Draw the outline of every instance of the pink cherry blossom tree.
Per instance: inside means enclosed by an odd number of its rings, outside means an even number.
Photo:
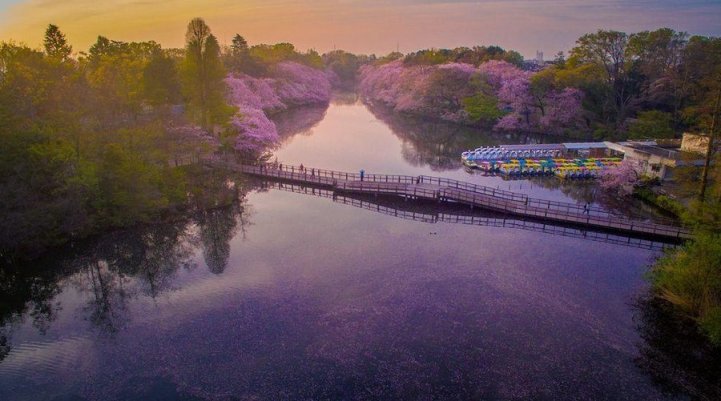
[[[530,92],[530,81],[528,75],[520,71],[515,75],[508,75],[501,80],[501,85],[498,92],[499,103],[510,112],[499,121],[495,128],[499,129],[526,130],[530,129],[535,125],[536,117],[534,100]]]
[[[556,134],[580,124],[582,92],[572,88],[556,88],[551,84],[539,87],[532,82],[533,72],[524,71],[509,63],[495,60],[484,63],[477,67],[463,63],[449,63],[437,65],[407,65],[400,59],[380,65],[366,65],[361,67],[359,86],[361,94],[365,99],[383,104],[394,111],[439,119],[457,123],[472,123],[464,104],[476,101],[480,97],[497,101],[500,117],[493,128],[500,130],[525,130]]]
[[[276,92],[283,103],[290,106],[294,106],[312,104],[329,103],[331,95],[331,84],[329,78],[330,73],[300,64],[293,62],[283,62],[276,66],[274,73],[276,82],[275,85]]]
[[[278,142],[279,138],[276,126],[261,109],[254,108],[246,106],[240,106],[238,114],[232,118],[231,123],[236,129],[239,134],[236,138],[234,148],[240,152],[255,153],[261,153],[265,150],[273,146]]]
[[[636,163],[628,159],[624,159],[617,167],[610,167],[603,171],[600,180],[600,186],[607,191],[617,191],[618,194],[622,196],[627,196],[631,194],[635,186],[640,180],[641,175],[640,170],[640,166]]]
[[[268,115],[275,112],[293,107],[318,104],[327,104],[331,97],[331,81],[338,79],[332,71],[324,71],[293,62],[282,62],[271,69],[272,77],[258,78],[243,74],[230,75],[225,79],[228,89],[228,101],[238,107],[238,112],[231,120],[231,125],[237,133],[233,148],[241,152],[258,154],[274,146],[279,142],[278,128]]]
[[[432,117],[458,123],[470,123],[469,117],[464,107],[463,101],[482,92],[484,96],[496,96],[501,110],[506,110],[509,114],[499,120],[495,128],[514,130],[538,130],[541,126],[541,117],[547,125],[564,123],[573,119],[569,115],[575,113],[576,107],[564,108],[574,98],[574,93],[556,93],[540,99],[531,95],[531,73],[520,69],[509,63],[501,61],[491,61],[476,67],[470,64],[460,63],[449,63],[437,65],[405,65],[401,59],[380,65],[366,65],[361,68],[360,91],[365,98],[382,103],[398,112]],[[551,113],[546,117],[546,106],[549,102],[554,104],[549,109]]]
[[[244,105],[257,109],[268,111],[276,111],[285,109],[287,106],[281,101],[274,88],[275,80],[270,78],[256,78],[243,74],[228,76],[225,80],[229,90],[228,99],[231,104],[239,106]]]
[[[517,67],[504,61],[493,60],[482,64],[478,68],[479,72],[485,77],[487,81],[496,91],[500,90],[504,83],[515,79],[520,76],[524,76],[528,74],[521,70]]]
[[[575,88],[566,88],[560,91],[553,91],[547,97],[547,104],[544,115],[539,119],[540,127],[546,130],[553,131],[563,127],[575,127],[581,125],[583,92]]]
[[[360,72],[361,80],[360,78],[359,88],[362,95],[368,98],[385,104],[392,107],[396,105],[401,89],[402,82],[401,77],[404,71],[404,67],[401,60],[397,60],[392,62],[380,65],[381,66],[367,65],[361,67]]]

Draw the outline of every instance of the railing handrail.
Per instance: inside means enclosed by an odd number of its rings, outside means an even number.
[[[546,209],[540,209],[508,202],[487,198],[483,199],[484,203],[491,207],[495,207],[504,211],[516,213],[520,213],[547,218],[552,218],[565,217],[572,218],[589,223],[593,222],[598,224],[607,223],[622,227],[645,229],[657,232],[674,233],[688,233],[689,231],[682,227],[678,226],[673,226],[637,220],[630,220],[621,218],[614,216],[598,216],[564,212],[556,210]],[[454,196],[449,197],[463,202],[474,203],[477,199],[471,195],[460,193]],[[448,196],[447,188],[444,192],[444,196]]]

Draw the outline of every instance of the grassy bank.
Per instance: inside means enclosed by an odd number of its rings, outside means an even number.
[[[696,321],[702,332],[706,334],[716,346],[721,346],[721,234],[702,231],[696,234],[694,241],[689,242],[682,247],[666,255],[657,261],[651,273],[651,280],[657,295],[674,306],[679,313]]]
[[[682,218],[686,209],[682,203],[666,195],[656,193],[648,187],[643,186],[634,189],[633,196],[667,213],[675,216],[678,218]]]

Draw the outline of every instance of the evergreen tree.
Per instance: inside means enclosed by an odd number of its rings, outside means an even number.
[[[237,34],[232,38],[231,50],[233,55],[243,55],[248,52],[248,43],[241,35]]]
[[[55,24],[49,24],[44,36],[44,46],[46,54],[51,57],[63,61],[67,60],[72,52],[72,47],[68,44],[64,34],[59,29]]]
[[[192,118],[208,129],[215,124],[227,122],[233,111],[224,101],[225,89],[224,80],[226,73],[220,58],[220,47],[216,38],[211,33],[210,29],[201,18],[195,18],[189,23],[186,35],[186,54],[183,66],[183,81],[185,94],[188,99],[189,110]]]

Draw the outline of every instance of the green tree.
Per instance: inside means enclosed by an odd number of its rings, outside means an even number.
[[[663,28],[653,31],[644,31],[630,35],[628,46],[629,55],[633,61],[640,77],[639,96],[644,108],[653,108],[671,112],[673,129],[680,128],[681,119],[681,109],[686,99],[686,92],[688,76],[682,73],[683,52],[688,40],[688,34],[667,28]]]
[[[705,164],[700,182],[699,197],[703,202],[705,196],[708,177],[713,174],[711,163],[714,157],[713,153],[721,119],[721,38],[712,38],[695,36],[690,38],[684,52],[683,74],[688,77],[688,91],[689,101],[683,112],[685,119],[695,130],[709,134],[711,143],[705,156]]]
[[[125,52],[113,52],[99,57],[94,68],[89,71],[87,79],[99,99],[98,113],[105,116],[105,127],[111,127],[127,123],[126,119],[135,122],[141,110],[143,101],[143,74],[145,67],[145,61]]]
[[[161,209],[168,206],[168,200],[160,190],[162,178],[162,169],[155,165],[142,160],[138,155],[119,143],[111,143],[105,147],[99,167],[99,194],[98,205],[104,224],[121,227],[147,221],[156,216]]]
[[[498,99],[494,96],[480,92],[475,95],[463,99],[463,103],[464,109],[468,115],[470,120],[474,122],[494,122],[505,114],[498,107]]]
[[[216,38],[211,33],[210,29],[201,18],[195,18],[189,23],[186,34],[186,55],[182,67],[183,88],[188,102],[188,107],[192,118],[206,128],[210,128],[215,124],[221,124],[226,123],[229,117],[233,114],[234,110],[225,103],[225,94],[226,88],[223,80],[226,74],[220,58],[220,47]]]
[[[68,59],[72,52],[72,47],[67,42],[65,36],[56,25],[50,24],[46,30],[44,40],[44,46],[46,54],[51,57],[60,61],[64,61]]]
[[[72,146],[65,141],[52,139],[49,135],[30,131],[15,131],[3,136],[3,148],[0,154],[0,185],[3,189],[0,193],[0,210],[3,216],[3,223],[0,229],[0,258],[19,250],[24,253],[33,254],[46,246],[62,243],[70,234],[83,232],[87,217],[85,191],[79,187],[77,177],[78,167]]]
[[[367,57],[363,56],[359,56],[340,50],[336,50],[326,53],[322,57],[323,61],[326,67],[331,69],[339,78],[342,85],[349,89],[353,88],[356,82],[358,75],[358,71],[361,65],[367,61]]]
[[[628,137],[632,139],[646,139],[669,138],[673,138],[675,133],[672,126],[673,125],[672,114],[656,110],[648,110],[650,111],[639,112],[636,120],[632,121],[629,125],[628,133]]]
[[[469,118],[472,122],[490,123],[494,123],[505,114],[498,106],[498,99],[484,77],[477,76],[473,76],[470,81],[468,86],[477,92],[470,97],[465,97],[462,101],[464,111],[468,114]]]
[[[634,97],[634,92],[631,87],[630,71],[631,65],[627,57],[628,35],[622,32],[600,30],[595,33],[583,35],[577,41],[575,46],[570,53],[575,62],[592,65],[598,68],[602,73],[605,89],[609,93],[604,106],[612,111],[615,129],[620,131],[627,116],[629,107]]]
[[[223,56],[223,60],[226,67],[230,72],[243,72],[254,75],[258,72],[255,64],[249,54],[249,49],[247,41],[240,35],[236,34],[233,38],[230,46]]]
[[[168,104],[178,103],[181,98],[181,91],[176,64],[174,60],[166,55],[162,51],[157,51],[143,70],[143,90],[145,99],[152,105],[157,106]]]
[[[108,55],[114,52],[117,47],[118,42],[112,41],[112,42],[106,37],[102,36],[98,36],[96,43],[89,48],[88,57],[91,62],[96,62],[103,56]]]
[[[231,50],[234,55],[242,55],[247,54],[249,49],[247,41],[239,34],[237,34],[232,38]]]

